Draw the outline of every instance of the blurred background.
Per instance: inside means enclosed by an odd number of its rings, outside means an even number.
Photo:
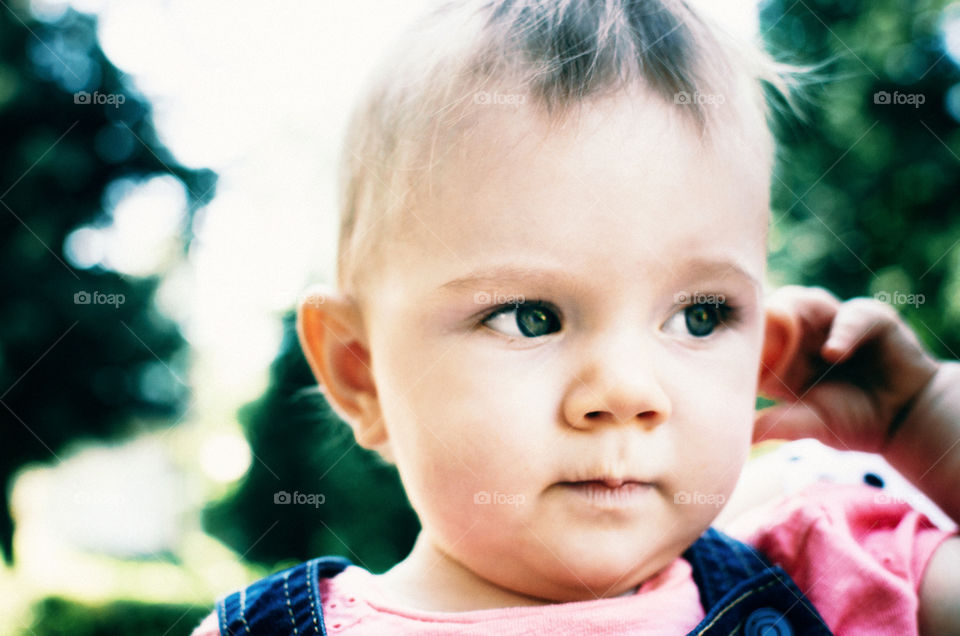
[[[291,310],[307,283],[332,280],[336,228],[335,159],[347,114],[361,79],[402,25],[420,12],[425,0],[275,3],[111,0],[0,0],[0,508],[0,634],[189,634],[217,597],[277,568],[321,554],[342,554],[376,572],[405,556],[418,530],[393,471],[353,444],[348,431],[317,394],[292,332]],[[782,118],[777,127],[783,142],[775,178],[769,283],[823,284],[842,297],[869,295],[894,303],[936,356],[956,359],[960,350],[960,42],[960,3],[941,0],[767,0],[707,2],[730,27],[760,36],[782,62],[819,65],[803,99],[804,121]]]

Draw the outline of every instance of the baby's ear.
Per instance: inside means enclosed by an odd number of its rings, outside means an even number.
[[[360,310],[353,299],[337,293],[328,286],[313,286],[303,295],[297,309],[297,332],[304,355],[325,396],[338,415],[350,425],[359,444],[367,448],[374,449],[384,444],[387,438],[381,415],[376,388],[370,366],[370,356]]]
[[[758,393],[773,397],[785,397],[783,380],[798,351],[800,335],[800,327],[797,317],[785,307],[767,303],[764,307],[765,319],[765,329],[758,380]]]

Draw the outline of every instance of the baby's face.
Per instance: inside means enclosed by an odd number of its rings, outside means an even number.
[[[561,602],[615,596],[627,591],[674,559],[710,524],[734,486],[749,449],[763,331],[761,297],[768,204],[768,166],[742,148],[706,149],[677,109],[657,102],[620,98],[588,106],[562,130],[549,131],[531,108],[492,105],[463,154],[434,178],[429,196],[383,249],[384,272],[379,273],[365,317],[375,384],[392,454],[426,536],[438,550],[494,584],[529,596]]]

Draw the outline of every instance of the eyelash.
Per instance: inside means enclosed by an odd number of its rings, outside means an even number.
[[[705,340],[713,336],[716,331],[722,328],[727,329],[736,327],[741,319],[741,309],[727,300],[714,303],[688,303],[676,306],[674,311],[668,320],[681,311],[686,311],[689,307],[700,306],[715,307],[718,314],[717,328],[706,336],[699,337],[689,334],[697,340]],[[484,326],[495,317],[507,311],[513,310],[521,306],[540,307],[555,314],[561,325],[563,324],[562,315],[551,303],[538,299],[517,303],[506,303],[498,305],[484,314],[479,321],[479,326]]]

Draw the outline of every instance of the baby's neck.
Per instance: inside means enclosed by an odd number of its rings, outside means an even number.
[[[377,576],[377,580],[387,601],[399,607],[424,611],[459,612],[510,607],[546,605],[552,602],[523,595],[498,586],[478,576],[463,565],[440,550],[421,532],[411,553],[389,571]]]
[[[551,605],[554,601],[528,596],[494,584],[479,576],[438,548],[422,531],[411,553],[401,562],[388,571],[376,577],[380,589],[388,603],[400,608],[439,612],[461,612],[512,607]],[[620,595],[627,596],[636,593],[636,587]]]

